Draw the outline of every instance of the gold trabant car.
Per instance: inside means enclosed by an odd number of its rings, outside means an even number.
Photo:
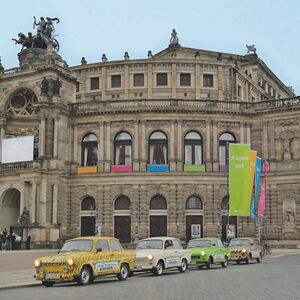
[[[90,284],[95,277],[112,274],[116,274],[119,280],[124,280],[131,275],[135,265],[135,254],[124,250],[117,239],[108,237],[99,237],[94,236],[90,237],[80,237],[66,241],[62,248],[57,255],[37,258],[34,262],[36,272],[35,276],[37,280],[41,280],[43,285],[47,287],[53,286],[56,283],[75,281],[82,285]]]
[[[263,258],[263,250],[260,244],[255,239],[251,238],[236,238],[231,240],[230,239],[229,247],[231,251],[231,256],[230,260],[234,261],[238,264],[242,261],[243,261],[247,264],[249,264],[251,260],[255,260],[259,263],[261,263]]]

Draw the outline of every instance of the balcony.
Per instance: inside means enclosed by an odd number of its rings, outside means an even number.
[[[37,161],[28,161],[24,162],[12,163],[0,164],[0,173],[13,172],[17,172],[30,169],[37,169],[41,168],[41,161],[35,160]]]

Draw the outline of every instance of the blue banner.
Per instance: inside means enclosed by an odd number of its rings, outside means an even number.
[[[261,159],[260,157],[256,157],[255,168],[255,183],[254,194],[252,199],[251,208],[251,219],[255,219],[256,213],[256,209],[259,195],[260,185],[261,167]]]

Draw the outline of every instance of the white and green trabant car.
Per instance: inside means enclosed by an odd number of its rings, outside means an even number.
[[[175,238],[169,237],[154,237],[152,238],[144,239],[139,241],[135,250],[136,258],[135,271],[151,271],[155,275],[162,275],[165,268],[166,269],[177,268],[181,273],[185,272],[190,262],[191,256],[191,251],[183,249],[181,244],[179,240]]]
[[[221,264],[223,268],[227,267],[230,256],[230,249],[224,246],[220,239],[216,238],[199,238],[188,241],[187,249],[191,250],[192,254],[191,259],[191,266],[196,266],[200,268],[204,266],[209,270],[213,264]]]

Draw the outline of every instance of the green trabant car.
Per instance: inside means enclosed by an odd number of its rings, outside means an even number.
[[[204,265],[208,269],[210,269],[212,264],[221,264],[223,268],[227,267],[230,256],[230,249],[226,248],[223,244],[220,239],[216,238],[200,238],[194,239],[189,241],[187,247],[192,253],[190,266],[198,266],[200,270]]]

